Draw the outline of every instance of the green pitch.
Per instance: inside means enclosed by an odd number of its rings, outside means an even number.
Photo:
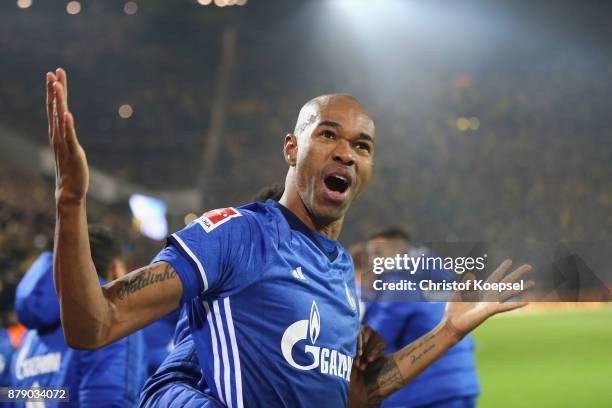
[[[476,355],[482,391],[478,408],[567,407],[586,407],[591,408],[612,407],[612,308],[596,310],[579,310],[552,312],[533,312],[503,316],[496,316],[475,331]]]

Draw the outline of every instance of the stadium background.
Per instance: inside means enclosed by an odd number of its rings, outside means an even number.
[[[359,241],[379,225],[401,224],[421,241],[612,240],[612,104],[609,94],[612,80],[612,8],[609,3],[593,1],[489,2],[483,1],[351,1],[347,0],[277,1],[250,0],[245,6],[220,7],[191,1],[85,1],[81,2],[21,0],[0,2],[0,304],[4,326],[11,322],[12,292],[22,273],[48,241],[53,229],[53,181],[43,157],[32,153],[47,147],[43,73],[62,65],[70,75],[70,105],[91,166],[101,175],[89,203],[90,218],[113,226],[125,239],[125,249],[132,267],[147,262],[162,243],[141,236],[134,227],[124,191],[144,192],[167,198],[170,231],[181,226],[184,213],[247,202],[263,186],[283,181],[282,137],[292,130],[300,105],[315,95],[337,91],[353,94],[369,108],[376,122],[378,138],[372,184],[349,213],[341,240],[346,245]],[[595,309],[528,311],[491,322],[477,332],[479,369],[483,387],[481,406],[611,406],[612,311],[598,304]]]

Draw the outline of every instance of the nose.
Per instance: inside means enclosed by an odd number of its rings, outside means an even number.
[[[337,144],[333,153],[333,160],[342,164],[346,166],[350,166],[354,164],[354,158],[352,149],[349,142],[345,140],[340,140]]]

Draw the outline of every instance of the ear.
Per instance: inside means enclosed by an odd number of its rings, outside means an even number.
[[[284,141],[284,148],[283,150],[285,161],[292,167],[296,165],[297,157],[297,137],[293,134],[286,134]]]

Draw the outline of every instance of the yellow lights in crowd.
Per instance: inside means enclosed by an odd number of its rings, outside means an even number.
[[[81,10],[81,3],[77,1],[69,1],[66,6],[66,10],[68,14],[74,15],[78,14]]]
[[[77,1],[69,1],[66,5],[66,12],[71,15],[75,15],[80,13],[82,9],[81,2]],[[133,15],[137,13],[138,9],[138,4],[134,1],[127,1],[124,5],[124,12],[129,15]],[[22,9],[26,9],[32,6],[33,0],[17,0],[16,3],[17,7]]]
[[[29,8],[32,4],[32,0],[17,0],[16,4],[17,4],[18,7],[22,9]]]
[[[480,122],[478,118],[476,117],[459,117],[456,121],[456,125],[457,129],[463,132],[470,130],[476,130],[480,127]]]
[[[195,221],[198,217],[199,216],[194,213],[189,213],[185,215],[184,220],[184,224],[187,225],[191,224],[191,222]]]
[[[119,107],[118,112],[119,116],[123,119],[129,119],[133,114],[133,109],[131,105],[127,104],[124,104]]]
[[[213,4],[219,7],[232,6],[236,5],[241,6],[248,4],[248,0],[197,0],[197,3],[205,6]],[[66,10],[69,15],[78,15],[82,10],[81,2],[75,0],[67,2],[66,6]],[[123,9],[125,14],[132,15],[136,14],[138,11],[138,5],[136,1],[127,1],[124,5]],[[16,0],[17,8],[26,9],[32,6],[33,0]]]
[[[132,1],[129,1],[125,3],[124,8],[124,12],[129,15],[133,15],[137,13],[138,9],[138,5],[136,2]]]
[[[242,6],[247,4],[248,0],[197,0],[198,4],[206,6],[214,3],[216,6],[220,7],[231,6],[235,5]]]

